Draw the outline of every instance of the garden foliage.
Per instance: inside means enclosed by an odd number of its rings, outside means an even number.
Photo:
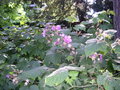
[[[120,61],[120,39],[113,40],[114,35],[117,31],[112,28],[111,20],[108,16],[114,12],[110,11],[103,11],[98,14],[98,16],[92,18],[82,22],[77,25],[69,27],[71,28],[62,27],[61,25],[57,25],[49,23],[44,24],[43,28],[32,26],[31,27],[25,24],[21,26],[4,27],[0,32],[0,89],[2,90],[98,90],[96,89],[103,90],[119,90],[120,84],[119,86],[120,80],[119,75],[120,65],[119,67]],[[70,22],[71,21],[71,17],[64,19]],[[15,16],[14,15],[12,20],[16,21]],[[18,18],[22,21],[20,18],[24,19],[25,17]],[[76,22],[75,21],[74,17],[72,21]],[[6,22],[3,22],[3,27]],[[86,33],[79,33],[83,31]]]

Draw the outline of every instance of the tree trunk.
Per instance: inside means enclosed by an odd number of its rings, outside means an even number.
[[[115,36],[116,38],[120,38],[120,0],[113,0],[113,6],[115,14],[114,19],[114,27],[117,31],[116,35]]]

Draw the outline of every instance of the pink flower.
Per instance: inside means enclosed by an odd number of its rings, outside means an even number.
[[[42,33],[42,36],[45,37],[46,35],[46,30],[44,29]]]
[[[72,42],[71,36],[64,36],[63,41],[64,39],[64,42],[68,44]]]
[[[104,55],[95,53],[89,56],[89,58],[91,58],[93,60],[97,59],[98,60],[102,61],[103,60],[103,56]]]
[[[61,28],[60,24],[59,26],[58,24],[56,27],[56,30],[60,30]]]
[[[68,44],[68,48],[71,48],[73,46],[70,44]]]
[[[8,74],[7,73],[6,78],[10,78],[10,75]]]
[[[63,34],[61,34],[58,36],[64,37],[66,35],[62,33]]]
[[[100,61],[104,60],[103,59],[103,55],[101,54],[99,54]]]
[[[61,28],[61,26],[59,25],[55,26],[51,26],[53,27],[51,29],[54,31],[62,29]]]
[[[97,55],[99,54],[95,53],[89,56],[92,60],[94,60],[99,56]]]
[[[60,42],[60,38],[58,38],[54,43],[54,45],[59,45]]]
[[[56,26],[52,26],[52,28],[51,28],[53,31],[56,30]]]

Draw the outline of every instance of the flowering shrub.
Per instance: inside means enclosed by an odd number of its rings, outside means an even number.
[[[104,90],[102,89],[109,90],[119,90],[119,73],[120,67],[119,69],[120,45],[120,39],[112,40],[113,37],[116,31],[108,27],[103,27],[105,23],[109,26],[111,25],[109,19],[108,20],[102,16],[106,15],[105,11],[102,15],[102,13],[96,17],[91,19],[87,21],[81,22],[81,24],[71,28],[75,29],[74,30],[67,28],[61,27],[60,25],[56,25],[46,24],[44,28],[29,27],[25,26],[19,28],[15,27],[11,28],[5,28],[5,30],[0,32],[0,60],[1,58],[0,65],[0,72],[2,71],[0,78],[1,82],[0,83],[0,88],[3,90],[59,90],[70,90],[74,89],[77,90],[85,88],[85,90],[90,90],[88,89],[97,90],[97,89]],[[83,33],[79,36],[77,32],[81,32],[79,31],[84,30],[88,33]]]
[[[47,24],[45,28],[43,29],[42,36],[46,38],[48,41],[48,43],[51,43],[52,41],[52,45],[57,46],[58,45],[62,47],[72,47],[71,43],[72,41],[72,39],[70,35],[66,35],[60,31],[62,30],[62,29],[60,25],[55,25],[57,26],[53,25],[54,26]]]

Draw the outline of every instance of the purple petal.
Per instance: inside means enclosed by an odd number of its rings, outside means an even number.
[[[103,55],[101,54],[99,54],[100,60],[101,62],[103,59]]]
[[[58,24],[56,27],[56,30],[60,30],[61,28],[60,24],[59,26]]]
[[[10,75],[8,74],[7,73],[6,78],[10,78]]]

